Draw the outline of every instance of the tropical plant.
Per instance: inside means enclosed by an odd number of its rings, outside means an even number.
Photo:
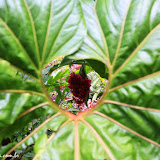
[[[12,143],[1,147],[0,151],[1,157],[17,150],[24,150],[33,145],[35,155],[33,159],[60,160],[103,160],[107,159],[126,160],[160,160],[160,105],[159,101],[160,97],[160,6],[160,0],[96,0],[98,1],[88,0],[0,0],[0,109],[0,141],[11,136],[22,129],[33,120],[42,117],[47,117],[47,119],[39,125],[21,141]],[[97,68],[101,66],[98,70],[108,81],[106,91],[100,101],[93,109],[82,112],[77,115],[64,111],[51,101],[42,81],[42,69],[51,61],[60,56],[66,56],[66,60],[87,60],[93,68]],[[16,72],[28,74],[28,80],[24,81],[21,76],[17,75]],[[49,130],[51,134],[46,133]]]

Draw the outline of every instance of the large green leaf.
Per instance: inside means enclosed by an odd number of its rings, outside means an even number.
[[[62,111],[57,105],[51,102],[43,85],[41,78],[41,73],[43,66],[56,57],[68,55],[74,53],[82,44],[86,32],[86,28],[82,10],[80,3],[76,0],[58,1],[54,0],[42,1],[36,0],[32,1],[28,0],[18,0],[13,1],[7,0],[0,0],[0,143],[3,138],[13,135],[17,131],[18,131],[34,119],[44,116],[51,117],[51,121],[52,123],[53,116],[59,111],[63,112],[66,116],[66,112]],[[46,134],[47,129],[52,129],[60,125],[64,118],[61,116],[58,120],[54,119],[53,127],[45,125],[44,133]],[[22,71],[30,77],[24,82],[21,76]],[[17,70],[21,74],[17,75]],[[39,134],[35,140],[35,141],[39,138]],[[4,150],[2,146],[2,153]]]
[[[0,0],[0,59],[0,79],[0,141],[6,136],[10,136],[23,127],[31,120],[45,115],[49,118],[41,124],[31,133],[14,147],[11,145],[1,148],[1,153],[9,154],[16,149],[24,149],[29,145],[34,144],[35,159],[60,160],[96,160],[100,159],[123,160],[158,160],[160,156],[160,106],[159,102],[160,96],[160,7],[160,0],[97,0],[96,4],[91,0],[58,0],[48,0],[44,1],[40,0]],[[108,74],[108,83],[106,91],[101,101],[91,110],[83,112],[76,116],[62,110],[55,104],[50,101],[41,79],[41,71],[44,65],[58,56],[67,56],[72,59],[86,59],[99,61],[106,65]],[[26,73],[34,79],[25,82],[16,74],[17,70]],[[52,135],[47,136],[46,132],[49,129],[53,131]],[[87,34],[85,37],[85,29],[84,18],[87,26]]]

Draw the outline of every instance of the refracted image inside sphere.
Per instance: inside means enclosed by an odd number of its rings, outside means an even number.
[[[65,63],[63,57],[58,57],[60,58],[55,59],[51,62],[45,66],[42,72],[43,81],[45,85],[47,91],[49,95],[51,100],[55,103],[59,105],[59,107],[65,110],[72,112],[73,114],[77,114],[88,109],[90,109],[94,107],[100,100],[102,96],[105,91],[107,82],[107,79],[100,77],[100,75],[91,67],[87,61],[80,61],[70,60],[69,62]]]

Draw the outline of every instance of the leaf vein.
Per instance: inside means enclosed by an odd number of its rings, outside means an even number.
[[[110,59],[108,47],[107,41],[106,41],[103,30],[102,29],[99,21],[98,18],[96,11],[96,8],[97,0],[96,0],[94,8],[94,12],[96,17],[96,20],[100,30],[103,40],[104,43],[107,56],[108,64],[110,65],[111,64]]]
[[[67,20],[72,12],[74,8],[74,4],[72,7],[72,9],[65,19],[62,25],[60,30],[59,31],[57,36],[54,42],[52,47],[51,48],[50,53],[49,51],[48,57],[51,55],[52,51],[54,48],[57,42],[58,38],[59,38],[63,28]]]
[[[120,72],[120,71],[126,64],[137,52],[141,47],[148,39],[156,29],[160,27],[160,24],[158,25],[153,29],[151,31],[139,45],[130,55],[125,61],[116,71],[113,75],[114,78],[116,74]]]
[[[90,35],[87,34],[87,37],[93,42],[96,47],[104,57],[102,58],[106,57],[107,58],[105,54],[100,47],[93,39]]]
[[[111,92],[118,89],[129,85],[143,80],[151,77],[156,75],[160,74],[160,71],[156,72],[151,74],[137,79],[123,84],[115,87],[109,90],[109,92]]]
[[[46,49],[48,40],[50,27],[51,23],[52,16],[53,2],[54,1],[51,1],[50,14],[49,21],[47,29],[46,38],[45,36],[45,41],[42,53],[42,60],[40,61],[43,61],[44,56]],[[42,64],[41,63],[41,65],[42,65]]]
[[[48,102],[43,102],[45,103],[42,103],[33,107],[19,115],[17,119],[18,119],[33,111],[37,109],[38,108],[42,107],[46,105],[50,105],[49,104]]]
[[[44,97],[46,97],[46,95],[42,93],[37,92],[28,90],[0,90],[0,94],[1,92],[8,93],[26,93],[38,95]]]
[[[0,23],[1,21],[3,25],[8,31],[17,43],[21,49],[22,49],[25,54],[29,59],[32,64],[37,71],[38,71],[38,69],[28,54],[22,45],[19,40],[11,30],[7,24],[0,18]]]
[[[33,35],[36,49],[37,56],[40,61],[40,57],[38,43],[36,33],[34,22],[32,16],[31,12],[27,3],[26,0],[24,0],[25,5],[28,13],[31,24]]]
[[[84,124],[90,128],[97,138],[101,144],[108,155],[111,160],[114,160],[114,158],[110,151],[109,150],[105,143],[101,137],[96,131],[88,122],[83,119],[80,120],[84,123]]]
[[[106,115],[97,111],[94,111],[94,113],[109,120],[117,125],[118,125],[131,133],[144,140],[157,146],[160,147],[160,144],[159,144],[156,142],[142,135],[127,127],[117,121]]]
[[[119,105],[132,108],[135,109],[144,110],[154,112],[160,112],[160,109],[148,108],[140,106],[133,105],[119,102],[117,101],[108,100],[104,100],[104,103],[107,103]]]
[[[59,111],[58,113],[49,118],[39,126],[31,133],[21,141],[18,143],[12,148],[8,151],[6,155],[8,155],[13,151],[27,140],[38,131],[40,130],[38,129],[40,129],[48,123],[53,119],[58,116],[60,115]],[[2,159],[5,160],[5,158]]]
[[[55,137],[56,133],[70,122],[73,120],[69,119],[61,125],[56,132],[52,133],[52,134],[48,139],[45,145],[46,147],[50,141]],[[40,156],[42,156],[40,155],[44,153],[41,152],[39,153],[38,153],[34,156],[33,160],[35,160]]]
[[[123,35],[126,21],[129,10],[129,9],[131,5],[132,0],[130,0],[126,13],[123,21],[121,30],[120,35],[120,36],[117,48],[114,59],[112,65],[114,66],[115,63],[118,56],[119,51],[121,46]]]

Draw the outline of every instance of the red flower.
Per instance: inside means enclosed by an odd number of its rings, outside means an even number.
[[[75,74],[73,71],[70,75],[69,80],[68,79],[69,86],[68,86],[70,89],[74,97],[73,98],[77,104],[81,104],[84,103],[84,102],[88,95],[90,91],[91,81],[92,80],[90,80],[85,76],[83,76],[80,72],[79,74]]]

